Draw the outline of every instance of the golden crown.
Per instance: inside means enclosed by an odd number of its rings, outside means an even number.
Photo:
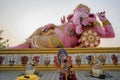
[[[86,7],[89,11],[90,13],[90,8],[87,6],[83,4],[79,4],[75,9],[75,10],[83,7]]]

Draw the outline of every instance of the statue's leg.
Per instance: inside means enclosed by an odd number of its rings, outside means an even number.
[[[40,35],[36,36],[35,36],[32,38],[31,38],[30,42],[31,40],[30,44],[31,42],[31,47],[34,48],[57,48],[58,46],[58,41],[57,43],[56,38],[54,34],[50,34],[52,35],[44,36],[38,36]]]

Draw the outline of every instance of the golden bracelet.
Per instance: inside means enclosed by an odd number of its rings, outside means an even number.
[[[93,22],[93,27],[97,27],[101,25],[100,24],[98,21],[94,21],[96,22]]]
[[[107,19],[106,21],[102,22],[103,26],[104,27],[111,24]]]

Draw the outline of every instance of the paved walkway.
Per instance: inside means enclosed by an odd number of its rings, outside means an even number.
[[[88,72],[90,71],[75,71],[77,79],[78,80],[120,80],[120,71],[106,71],[106,73],[108,77],[105,79],[100,79],[88,76]],[[17,77],[19,75],[23,72],[21,71],[0,71],[0,80],[15,80]],[[39,74],[40,77],[41,75],[41,80],[58,80],[58,75],[57,71],[41,71]]]

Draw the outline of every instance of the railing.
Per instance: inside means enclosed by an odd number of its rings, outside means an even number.
[[[28,64],[30,60],[34,58],[35,56],[39,57],[38,62],[37,60],[36,68],[39,70],[57,70],[58,68],[54,63],[54,56],[57,56],[57,54],[60,49],[61,48],[49,48],[37,49],[33,48],[35,49],[6,49],[0,50],[0,70],[24,70],[26,68],[26,64]],[[90,70],[91,68],[90,64],[88,64],[88,61],[86,57],[90,55],[95,55],[99,57],[100,55],[104,55],[106,58],[105,64],[101,67],[105,70],[120,70],[120,47],[107,47],[105,48],[63,48],[67,51],[68,55],[72,57],[73,65],[74,69],[77,70]],[[81,64],[79,65],[76,64],[76,60],[75,60],[77,55],[79,55],[81,58]],[[114,55],[116,56],[117,63],[114,63],[114,62],[111,56]],[[22,63],[22,59],[20,58],[27,56],[26,62]],[[50,62],[47,66],[45,63],[45,61],[48,57],[50,61]]]

